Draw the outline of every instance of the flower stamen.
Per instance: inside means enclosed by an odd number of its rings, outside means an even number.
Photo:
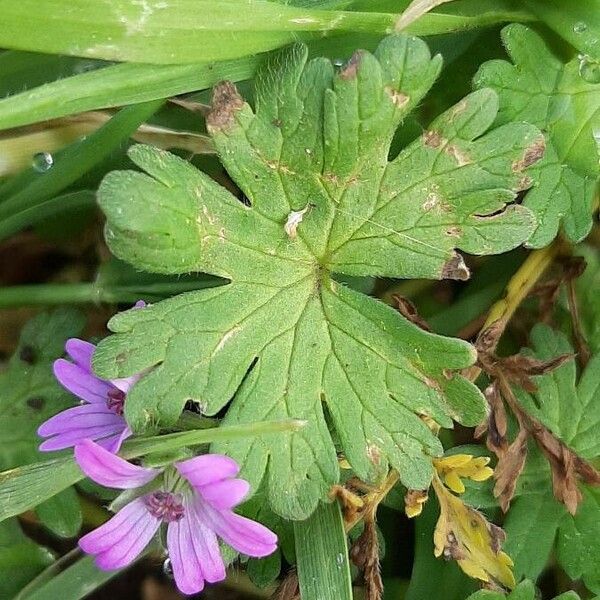
[[[120,416],[123,416],[125,397],[126,397],[126,393],[116,388],[110,390],[107,394],[107,398],[106,403],[108,408],[116,414]]]
[[[151,515],[168,523],[180,520],[184,515],[185,509],[181,501],[181,496],[178,494],[173,494],[169,492],[161,491],[156,491],[144,497],[145,504]]]

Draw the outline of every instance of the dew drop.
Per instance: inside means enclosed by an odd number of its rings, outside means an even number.
[[[588,28],[587,23],[581,21],[574,24],[573,29],[574,33],[579,34],[584,33]]]
[[[344,562],[344,556],[342,553],[338,553],[336,557],[336,561],[338,565],[338,566],[342,566]]]
[[[600,63],[587,55],[579,55],[579,73],[582,79],[589,83],[595,84],[600,83]]]
[[[333,65],[338,68],[341,68],[344,64],[344,60],[340,58],[337,58],[333,60]]]
[[[32,159],[32,166],[34,170],[40,173],[46,172],[53,166],[54,160],[51,154],[47,152],[39,152],[34,155]]]
[[[164,561],[162,566],[163,572],[168,578],[173,579],[174,577],[172,565],[171,560],[168,556]]]

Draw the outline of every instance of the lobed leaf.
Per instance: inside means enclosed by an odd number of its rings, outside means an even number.
[[[520,119],[534,124],[546,133],[546,154],[534,170],[537,184],[524,200],[524,206],[532,210],[537,218],[537,227],[528,242],[529,246],[537,248],[547,245],[557,234],[561,223],[568,238],[576,242],[582,240],[591,230],[595,190],[600,170],[594,132],[600,125],[600,82],[586,77],[582,67],[583,56],[564,64],[554,56],[541,37],[523,25],[513,24],[503,29],[502,37],[508,53],[514,64],[500,60],[489,61],[481,67],[475,77],[475,86],[493,88],[499,94],[500,108],[496,122],[501,124]]]
[[[205,414],[215,415],[233,398],[223,423],[249,423],[292,417],[309,422],[301,431],[260,439],[232,441],[215,446],[243,464],[243,473],[256,490],[266,473],[266,492],[275,512],[290,518],[306,518],[338,477],[337,450],[327,424],[332,425],[342,450],[361,480],[376,481],[392,465],[411,489],[426,489],[432,477],[431,457],[440,455],[443,448],[420,417],[427,415],[444,427],[452,427],[452,419],[475,425],[485,414],[479,390],[454,371],[472,364],[476,356],[469,344],[424,332],[390,308],[333,280],[332,274],[466,279],[468,271],[456,248],[482,255],[511,249],[528,237],[534,224],[530,211],[519,206],[505,206],[530,184],[522,159],[543,141],[537,128],[517,122],[486,133],[496,116],[497,102],[493,91],[479,90],[437,119],[424,134],[389,163],[389,147],[397,125],[428,91],[440,69],[440,57],[431,57],[424,42],[405,35],[386,38],[373,55],[360,50],[337,72],[327,59],[308,60],[305,46],[294,46],[269,62],[256,77],[256,106],[252,109],[229,82],[217,86],[206,124],[225,167],[249,201],[244,204],[204,174],[170,154],[147,147],[134,147],[129,155],[147,174],[124,171],[108,174],[99,190],[99,202],[107,217],[106,238],[114,254],[139,268],[164,273],[206,272],[231,280],[226,286],[187,294],[113,318],[108,326],[117,334],[101,342],[94,364],[100,376],[111,378],[151,369],[129,394],[125,415],[136,432],[175,422],[188,399],[197,402]]]

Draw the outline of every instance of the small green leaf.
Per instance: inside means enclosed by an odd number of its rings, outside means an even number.
[[[36,513],[43,524],[55,534],[64,538],[68,538],[76,536],[82,525],[82,515],[79,501],[76,490],[72,488],[68,488],[38,505],[36,508]]]
[[[498,124],[519,120],[530,122],[546,132],[546,146],[544,159],[533,170],[538,183],[526,198],[524,204],[535,213],[538,221],[536,229],[527,244],[537,248],[547,245],[557,235],[561,222],[567,236],[574,241],[581,241],[591,230],[595,186],[600,171],[594,131],[600,126],[600,82],[590,82],[580,75],[580,59],[574,59],[565,65],[552,54],[540,36],[525,26],[515,24],[506,27],[502,33],[504,44],[515,65],[497,59],[484,64],[475,77],[476,87],[490,87],[498,92],[500,100],[500,109],[497,120]]]
[[[264,588],[275,582],[280,573],[281,567],[281,553],[276,552],[266,558],[258,559],[250,559],[247,564],[247,573],[253,583],[260,588]]]
[[[352,600],[352,590],[346,533],[339,503],[334,502],[329,504],[321,504],[307,520],[294,522],[294,529],[298,575],[301,596],[305,600],[320,600],[328,598],[339,600]]]
[[[47,566],[53,562],[53,556],[51,552],[35,543],[24,535],[17,520],[13,519],[0,523],[0,571],[3,575],[0,579],[0,598],[13,598],[18,591]]]
[[[441,454],[441,444],[420,418],[425,413],[447,428],[454,419],[473,426],[485,415],[479,390],[456,372],[474,362],[475,353],[469,344],[426,333],[381,303],[336,282],[332,274],[466,279],[468,271],[456,248],[479,255],[507,251],[529,237],[533,224],[531,212],[511,203],[524,187],[523,173],[511,167],[542,139],[539,130],[519,122],[485,133],[496,116],[497,98],[491,90],[478,90],[435,120],[427,131],[389,163],[389,147],[398,123],[419,103],[439,73],[441,63],[418,38],[397,35],[384,40],[373,55],[361,50],[337,73],[327,59],[307,60],[307,48],[297,45],[275,57],[257,74],[255,110],[245,103],[231,83],[218,85],[207,125],[223,163],[252,205],[246,206],[203,173],[170,154],[147,147],[133,147],[129,156],[149,174],[127,171],[109,173],[99,189],[99,202],[107,217],[106,238],[114,254],[139,268],[160,273],[206,272],[232,280],[230,284],[207,291],[193,292],[113,318],[108,326],[117,334],[100,343],[94,367],[102,377],[113,378],[151,369],[129,393],[125,416],[136,432],[175,422],[188,399],[198,402],[205,413],[213,416],[234,397],[224,422],[231,425],[292,416],[309,422],[302,431],[271,439],[236,440],[216,446],[243,464],[243,474],[257,490],[266,470],[267,496],[276,513],[293,518],[306,518],[338,477],[336,450],[325,420],[324,404],[355,473],[364,481],[376,481],[390,464],[398,469],[403,483],[413,489],[426,489],[432,476],[431,457]]]

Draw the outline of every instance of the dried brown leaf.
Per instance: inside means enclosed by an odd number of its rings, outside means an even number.
[[[379,543],[374,519],[365,519],[363,531],[353,544],[350,550],[350,558],[357,567],[362,570],[365,583],[365,600],[381,600],[383,591],[383,583],[381,578],[379,560]]]
[[[295,569],[291,569],[285,577],[280,583],[275,591],[272,595],[270,600],[300,600],[300,593],[298,577]]]
[[[503,512],[507,512],[514,494],[518,479],[524,467],[527,455],[527,444],[528,434],[526,429],[522,428],[513,442],[509,445],[507,450],[500,456],[496,467],[494,471],[494,476],[496,481],[493,492],[495,496],[498,500]]]
[[[531,423],[529,428],[532,435],[549,462],[552,474],[553,490],[556,499],[564,504],[571,514],[575,514],[582,499],[582,495],[578,485],[579,480],[591,485],[600,485],[600,473],[589,463],[583,459],[556,437],[537,420],[530,418]]]

